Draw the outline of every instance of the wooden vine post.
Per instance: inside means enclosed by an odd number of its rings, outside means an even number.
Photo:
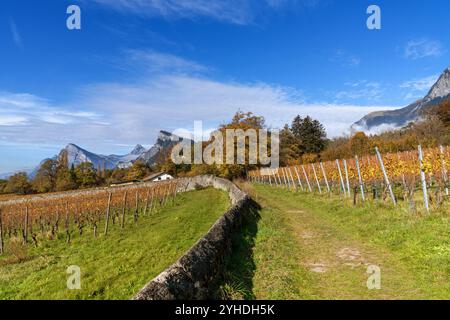
[[[445,192],[447,196],[449,195],[448,180],[446,167],[445,160],[444,148],[441,144],[440,149],[440,153],[442,172],[442,177],[443,183],[445,186]]]
[[[153,213],[155,200],[155,188],[152,188],[151,196],[150,205],[150,213]]]
[[[0,254],[1,256],[4,252],[4,247],[3,232],[2,215],[2,211],[0,207]]]
[[[125,191],[123,202],[122,215],[121,226],[122,230],[124,228],[125,218],[126,209],[127,203],[127,191]]]
[[[291,188],[291,183],[288,172],[288,168],[287,167],[283,170],[285,170],[286,180],[287,178],[288,187]]]
[[[283,176],[283,182],[285,186],[287,186],[287,182],[288,183],[286,179],[285,172],[284,168],[281,168],[282,178]]]
[[[280,187],[283,187],[283,183],[284,185],[282,178],[282,168],[279,168],[277,174],[278,178],[280,182]]]
[[[348,168],[346,159],[343,160],[344,165],[345,175],[347,190],[348,197],[351,197],[351,193],[349,179]]]
[[[325,169],[322,162],[320,162],[320,165],[322,172],[324,178],[328,193],[331,193],[331,189],[328,181]]]
[[[376,154],[381,168],[383,173],[384,179],[389,191],[393,204],[396,205],[397,203],[395,196],[393,192],[391,184],[389,178],[385,169],[384,163],[381,155],[379,151],[378,147],[375,147]]]
[[[71,238],[70,237],[70,225],[69,208],[69,204],[70,203],[66,202],[65,207],[66,207],[65,214],[65,223],[66,241],[68,243],[70,243]]]
[[[284,180],[282,180],[284,185],[286,185],[286,180],[285,179],[284,172],[283,168],[279,169],[281,170],[281,173],[280,178],[282,175],[283,179]]]
[[[303,192],[304,190],[304,188],[301,180],[300,177],[297,167],[294,167],[295,172],[300,186],[302,190]]]
[[[345,187],[342,173],[339,160],[337,158],[336,160],[336,164],[338,169],[339,177],[340,175],[341,187],[345,198],[346,194],[346,190]]]
[[[277,169],[277,176],[279,183],[280,188],[282,186],[282,182],[279,171],[280,169],[281,168]]]
[[[271,179],[273,179],[273,185],[278,186],[278,182],[276,178],[276,172],[275,170],[277,169],[271,169],[270,174]]]
[[[113,193],[109,192],[107,205],[106,216],[105,228],[104,233],[105,237],[107,236],[108,232],[109,222],[110,212],[111,200],[112,198],[112,194]]]
[[[136,190],[135,198],[135,202],[134,219],[134,223],[137,223],[138,217],[139,201],[139,197],[138,190]],[[165,202],[166,200],[166,194],[164,200]]]
[[[427,212],[429,212],[429,208],[428,195],[427,188],[426,177],[424,169],[423,160],[423,155],[422,148],[419,144],[418,149],[419,157],[420,169],[420,173],[422,185],[423,194],[425,209],[426,207]]]
[[[310,165],[312,166],[314,175],[318,188],[320,194],[322,194],[322,191],[319,181],[316,171],[315,166],[314,164]]]
[[[28,227],[29,217],[29,213],[28,204],[25,209],[24,229],[23,232],[23,243],[26,244],[27,244],[28,240]]]
[[[294,180],[291,169],[289,166],[288,169],[291,181],[292,181],[293,186],[295,189],[296,190],[297,190],[297,186]]]
[[[360,166],[359,159],[357,155],[355,155],[356,165],[358,173],[359,182],[360,186],[361,194],[362,201],[365,202],[365,198],[364,187],[363,178],[362,178]]]
[[[144,215],[147,215],[149,203],[150,197],[150,188],[148,188],[146,198],[144,213]]]
[[[283,176],[285,183],[286,186],[289,187],[290,187],[290,185],[289,180],[287,176],[287,172],[285,168],[282,168]]]
[[[302,165],[302,169],[306,180],[309,191],[312,192],[312,189],[307,175],[304,165]]]

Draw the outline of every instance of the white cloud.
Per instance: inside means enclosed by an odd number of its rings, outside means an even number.
[[[218,20],[225,21],[236,24],[245,24],[252,18],[247,7],[247,1],[227,1],[219,0],[215,1],[205,0],[95,0],[96,2],[113,8],[118,10],[127,11],[138,14],[150,16],[161,16],[167,18],[183,18],[210,17]]]
[[[355,55],[350,53],[342,49],[338,49],[333,55],[330,60],[333,62],[337,63],[344,67],[357,67],[361,64],[361,59]]]
[[[46,100],[38,97],[31,94],[23,93],[20,94],[4,92],[0,92],[0,108],[8,106],[21,109],[28,108],[45,105],[47,102]]]
[[[14,21],[12,19],[10,22],[10,29],[11,31],[14,44],[18,47],[21,48],[23,47],[23,42],[22,38]]]
[[[0,114],[0,126],[9,126],[20,125],[25,123],[27,119],[25,117],[12,115],[4,115]]]
[[[430,89],[435,83],[440,75],[433,75],[422,78],[405,81],[398,86],[406,91],[404,95],[404,100],[409,101],[417,100],[418,99],[423,98]]]
[[[380,134],[387,131],[391,131],[393,130],[400,129],[401,127],[394,124],[382,124],[377,126],[369,128],[368,130],[366,126],[356,126],[356,125],[352,127],[354,131],[363,131],[367,134],[371,134],[373,135]]]
[[[265,0],[265,2],[269,7],[274,8],[279,8],[284,7],[288,5],[296,5],[300,4],[304,6],[311,7],[313,7],[319,4],[321,0]]]
[[[138,69],[138,71],[142,73],[144,71],[148,72],[171,73],[203,73],[210,70],[207,67],[193,61],[182,58],[171,54],[158,52],[153,50],[126,50],[123,54],[127,57],[120,62],[126,64],[122,66],[128,70],[133,69]]]
[[[54,141],[63,138],[60,133],[72,131],[71,136],[75,134],[74,129],[81,124],[89,122],[95,122],[98,118],[94,112],[86,111],[75,111],[65,106],[59,106],[53,105],[45,99],[27,93],[23,94],[17,94],[6,92],[0,92],[0,143],[8,142],[25,143]]]
[[[10,101],[0,105],[0,142],[50,144],[62,146],[70,142],[76,143],[93,150],[106,149],[114,145],[133,145],[137,143],[151,144],[160,128],[171,131],[183,127],[185,132],[191,132],[195,120],[203,120],[205,130],[209,131],[230,119],[237,110],[250,111],[266,117],[268,126],[279,128],[299,114],[303,116],[310,115],[325,124],[329,136],[335,136],[348,131],[350,125],[368,113],[383,109],[392,109],[385,106],[367,106],[332,104],[308,104],[299,99],[297,92],[291,88],[278,87],[262,83],[247,84],[232,82],[221,82],[199,77],[183,75],[169,75],[150,78],[136,84],[110,83],[96,84],[83,88],[78,96],[79,100],[71,102],[64,106],[52,106],[44,99],[28,95],[18,95],[6,94],[0,95],[0,101]],[[19,104],[23,108],[15,108]]]
[[[404,57],[408,59],[415,60],[428,57],[440,57],[443,53],[443,49],[442,44],[438,41],[422,38],[424,39],[413,40],[409,41],[406,45],[404,52]]]
[[[433,75],[431,76],[430,76],[418,79],[414,79],[409,81],[406,81],[401,84],[400,85],[401,88],[405,88],[410,89],[417,91],[428,91],[434,84],[437,80],[439,76],[440,75]]]
[[[380,101],[384,94],[385,90],[380,83],[372,81],[364,80],[345,84],[348,88],[347,90],[342,90],[334,93],[335,101],[340,102],[344,102],[356,100],[359,101],[367,101],[372,103]]]
[[[255,22],[256,17],[265,11],[263,10],[278,9],[292,5],[315,6],[320,0],[217,0],[93,0],[97,3],[117,10],[151,17],[160,16],[169,19],[194,19],[200,17],[206,17],[220,21],[240,25],[251,24]]]

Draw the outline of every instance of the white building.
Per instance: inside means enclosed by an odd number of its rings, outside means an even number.
[[[143,182],[152,182],[165,181],[174,179],[174,177],[164,172],[158,172],[160,173],[155,173],[148,176],[142,179]]]

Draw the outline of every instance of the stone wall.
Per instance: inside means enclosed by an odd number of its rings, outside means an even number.
[[[210,176],[200,176],[192,178],[181,179],[179,183],[179,193],[200,188],[212,187],[229,192],[232,207],[219,218],[203,238],[202,238],[184,255],[176,262],[148,283],[133,299],[137,300],[186,300],[207,299],[212,297],[215,286],[222,276],[225,258],[231,253],[232,241],[232,236],[234,232],[238,231],[247,215],[251,214],[258,207],[251,198],[230,181]]]

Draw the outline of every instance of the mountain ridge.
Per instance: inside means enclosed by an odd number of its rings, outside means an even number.
[[[43,159],[37,167],[27,170],[23,170],[0,174],[0,179],[6,179],[19,172],[26,172],[31,180],[36,175],[41,165],[47,160],[56,160],[61,159],[65,154],[67,158],[68,167],[77,166],[85,162],[92,163],[95,169],[108,169],[110,170],[118,168],[125,169],[130,167],[137,161],[141,161],[148,165],[154,165],[158,159],[160,155],[174,146],[184,139],[165,130],[161,130],[158,135],[155,144],[150,148],[148,150],[140,144],[138,144],[132,149],[130,153],[123,155],[117,155],[113,154],[109,155],[98,154],[83,148],[74,143],[70,143],[59,152],[58,154],[51,158]]]
[[[378,128],[400,128],[405,126],[412,122],[419,120],[423,117],[424,111],[450,98],[450,67],[445,69],[436,82],[430,89],[425,97],[416,101],[405,107],[400,109],[385,111],[378,111],[370,113],[352,125],[351,128],[357,131],[379,131]]]
[[[161,130],[158,136],[155,144],[148,150],[139,156],[137,159],[147,164],[153,164],[157,159],[160,154],[165,150],[167,150],[179,143],[184,139],[167,131]]]
[[[71,143],[62,150],[59,156],[60,158],[63,152],[67,152],[68,164],[70,167],[72,164],[76,166],[84,162],[89,162],[93,164],[96,169],[103,169],[128,168],[133,165],[134,162],[141,161],[148,165],[154,165],[161,152],[169,149],[183,140],[184,139],[180,137],[163,130],[161,130],[158,135],[155,144],[148,150],[138,143],[129,154],[123,155],[107,155],[96,154]]]

